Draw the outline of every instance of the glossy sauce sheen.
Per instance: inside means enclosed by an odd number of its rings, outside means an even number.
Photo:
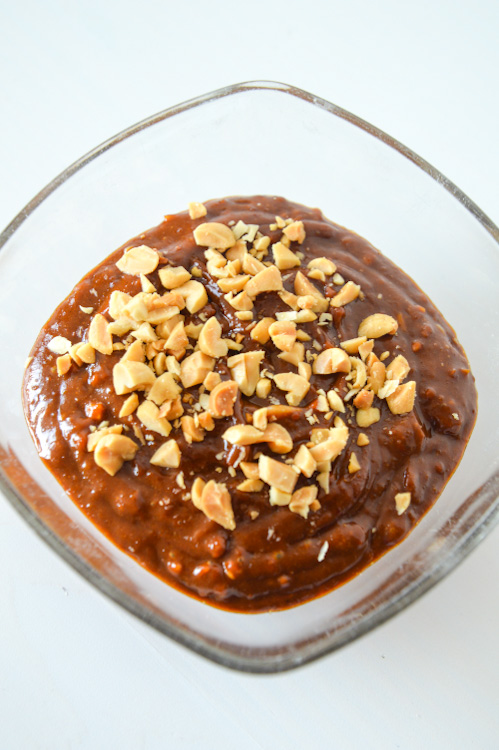
[[[476,393],[470,367],[451,327],[414,282],[361,237],[326,220],[320,212],[273,197],[219,199],[205,204],[209,212],[202,220],[191,220],[187,212],[166,217],[162,224],[125,244],[82,280],[45,325],[34,346],[24,382],[24,402],[28,423],[42,459],[80,509],[118,546],[171,585],[221,607],[241,612],[270,610],[295,605],[322,594],[345,582],[403,539],[435,501],[461,457],[476,419]],[[111,371],[123,352],[106,356],[96,353],[96,364],[72,369],[61,378],[55,372],[55,356],[46,345],[57,334],[74,341],[84,339],[91,318],[79,308],[89,306],[106,315],[110,291],[117,289],[133,295],[141,291],[140,279],[120,272],[115,265],[126,247],[147,244],[175,264],[190,269],[195,262],[202,270],[209,298],[208,314],[216,314],[226,335],[246,329],[207,272],[203,248],[195,246],[192,231],[202,221],[258,223],[261,232],[278,242],[282,232],[268,229],[277,215],[304,221],[306,232],[302,269],[313,256],[331,257],[342,277],[361,285],[364,297],[334,311],[333,325],[299,324],[314,339],[338,346],[341,341],[356,337],[359,324],[366,316],[383,311],[399,321],[398,333],[375,340],[374,353],[404,354],[412,368],[408,377],[417,382],[414,411],[404,416],[393,416],[384,400],[374,400],[381,413],[381,421],[362,431],[348,414],[349,442],[332,466],[329,494],[319,490],[320,509],[304,518],[285,507],[270,507],[267,490],[249,494],[235,489],[244,476],[231,477],[227,467],[242,457],[249,462],[258,450],[280,459],[263,445],[236,448],[220,437],[230,424],[246,423],[246,413],[269,403],[255,396],[237,400],[234,416],[219,421],[203,442],[187,445],[179,428],[171,433],[180,446],[186,490],[176,484],[177,470],[154,467],[148,460],[165,439],[158,435],[112,478],[98,467],[85,447],[91,426],[103,421],[140,424],[135,414],[120,421],[117,417],[124,398],[114,394]],[[225,483],[230,490],[236,523],[235,531],[228,531],[207,518],[185,496],[196,475]],[[311,376],[311,387],[300,406],[306,406],[316,399],[316,388],[349,390],[342,374]],[[255,310],[261,318],[289,309],[273,291],[256,297]],[[280,421],[293,436],[294,452],[310,439],[310,424],[302,417]],[[244,348],[266,349],[266,363],[277,372],[297,370],[278,358],[271,341],[263,347],[248,338]],[[411,492],[411,506],[398,516],[393,497],[398,492]],[[362,468],[352,475],[347,470],[350,453],[354,450]],[[89,417],[88,403],[105,405],[98,418]],[[292,290],[295,270],[282,273],[286,289]],[[355,442],[360,431],[369,435],[370,444],[360,448]],[[317,287],[330,296],[339,290],[327,281]],[[231,377],[223,358],[214,367],[224,377]],[[322,562],[317,559],[326,541],[329,547]],[[332,425],[318,412],[319,427]],[[161,290],[157,271],[148,277]],[[272,394],[285,404],[284,394],[273,388]],[[186,322],[200,320],[184,311]],[[300,476],[297,489],[310,481]],[[197,396],[199,387],[189,389]]]

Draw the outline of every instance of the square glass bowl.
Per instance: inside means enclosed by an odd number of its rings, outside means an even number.
[[[3,362],[0,390],[0,487],[22,516],[61,556],[105,594],[160,631],[210,659],[230,667],[255,672],[274,672],[295,667],[333,650],[363,634],[402,609],[450,571],[482,539],[498,517],[499,463],[498,453],[499,407],[495,385],[499,362],[499,230],[464,194],[421,158],[383,132],[330,103],[298,89],[277,83],[253,82],[228,87],[167,110],[119,134],[72,165],[36,197],[0,236],[0,346]],[[164,214],[186,209],[188,201],[260,193],[272,194],[322,209],[326,216],[368,239],[410,275],[434,301],[455,330],[470,359],[479,395],[478,421],[463,460],[438,501],[406,540],[347,584],[322,597],[293,609],[267,614],[241,615],[215,609],[169,587],[109,542],[72,503],[38,457],[24,420],[21,402],[21,385],[25,360],[41,326],[83,275],[129,238],[161,222]]]

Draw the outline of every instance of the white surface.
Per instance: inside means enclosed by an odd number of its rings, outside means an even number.
[[[346,749],[497,748],[499,741],[498,711],[499,533],[497,529],[449,578],[394,620],[342,651],[298,671],[274,677],[245,676],[216,667],[160,636],[108,601],[72,571],[24,524],[7,502],[0,498],[0,743],[1,749],[202,748],[236,747],[240,750],[321,747]],[[479,0],[462,6],[450,0],[410,3],[395,0],[340,2],[255,0],[250,6],[231,2],[91,2],[75,4],[46,0],[42,3],[20,1],[0,7],[1,142],[0,225],[4,227],[41,187],[83,153],[126,126],[179,101],[239,80],[266,78],[293,83],[353,111],[407,144],[450,177],[498,224],[499,28],[499,5],[493,0]]]

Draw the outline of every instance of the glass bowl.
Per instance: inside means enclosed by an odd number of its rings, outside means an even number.
[[[214,661],[236,669],[258,672],[275,672],[295,667],[348,643],[401,610],[454,568],[491,528],[498,515],[498,456],[499,406],[495,386],[499,362],[499,278],[498,229],[465,195],[429,164],[383,132],[333,104],[293,87],[265,81],[233,85],[161,112],[114,137],[69,167],[27,205],[0,237],[0,345],[4,362],[0,387],[0,456],[1,488],[17,510],[55,551],[105,594],[160,631]],[[72,503],[38,457],[24,420],[21,402],[21,384],[25,360],[42,324],[83,275],[127,239],[160,222],[164,214],[184,210],[188,202],[236,194],[258,194],[274,194],[324,210],[325,215],[368,239],[408,273],[434,301],[457,332],[475,374],[480,403],[477,423],[463,460],[437,503],[403,542],[347,584],[329,594],[293,609],[268,614],[242,615],[215,609],[169,587],[111,544]]]

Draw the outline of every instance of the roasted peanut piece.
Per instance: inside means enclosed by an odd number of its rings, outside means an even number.
[[[98,442],[94,452],[94,459],[96,464],[111,476],[114,476],[122,467],[125,461],[133,460],[137,451],[139,446],[132,439],[120,434],[106,434]]]
[[[175,289],[183,285],[191,279],[191,275],[189,271],[180,266],[172,267],[170,265],[159,270],[158,274],[163,287],[169,290]]]
[[[331,306],[337,308],[345,305],[357,299],[360,293],[360,286],[356,284],[349,280],[331,300]]]
[[[236,238],[230,227],[218,222],[207,222],[199,225],[194,229],[193,233],[196,244],[200,246],[213,247],[221,250],[225,250],[233,246],[236,242]]]
[[[166,437],[170,434],[172,428],[170,423],[166,419],[159,416],[159,407],[151,401],[144,401],[137,407],[136,414],[138,418],[147,429]]]
[[[88,330],[88,343],[96,350],[105,355],[111,354],[113,350],[113,342],[112,337],[108,330],[108,322],[104,316],[99,313],[93,317]]]
[[[411,502],[411,492],[404,492],[402,493],[397,493],[395,496],[395,502],[397,514],[400,516],[407,510]]]
[[[273,378],[276,385],[280,390],[287,391],[286,399],[290,405],[297,406],[302,400],[310,388],[310,384],[306,379],[295,373],[279,373]]]
[[[308,264],[308,269],[317,269],[321,271],[326,276],[334,274],[336,270],[336,265],[329,259],[325,257],[318,257],[311,260]]]
[[[356,455],[353,451],[350,455],[348,466],[348,472],[351,474],[355,473],[361,469],[360,465]]]
[[[283,233],[289,240],[298,242],[299,244],[303,243],[306,237],[306,234],[303,222],[301,221],[294,221],[283,228]]]
[[[380,419],[380,410],[374,406],[369,408],[361,409],[357,409],[356,414],[356,422],[359,427],[366,428],[379,421]]]
[[[210,481],[204,485],[201,491],[199,484],[195,493],[193,484],[191,494],[192,503],[209,518],[220,525],[224,528],[230,530],[234,530],[236,526],[235,522],[230,493],[224,483],[217,483],[213,480]]]
[[[176,440],[170,439],[158,448],[150,459],[150,463],[165,468],[178,468],[180,465],[181,457],[181,453]]]
[[[358,336],[365,336],[374,339],[386,335],[394,335],[398,329],[398,323],[394,318],[388,315],[380,313],[376,313],[369,316],[360,323],[358,330]]]
[[[387,403],[392,414],[399,415],[408,413],[413,410],[416,392],[416,385],[415,381],[410,381],[397,387],[397,389],[390,395],[386,399]]]
[[[390,380],[396,380],[400,383],[403,381],[410,371],[410,366],[406,358],[402,355],[397,355],[387,367],[386,372],[386,378]]]
[[[361,447],[367,446],[370,442],[369,438],[366,434],[361,432],[358,436],[356,441],[358,446]]]
[[[222,329],[217,317],[213,316],[208,319],[201,330],[199,335],[198,342],[199,347],[202,352],[210,357],[217,358],[226,356],[228,352],[228,348],[226,342],[221,339]]]
[[[56,362],[56,368],[58,376],[60,377],[67,373],[70,370],[72,362],[71,357],[69,353],[57,357]]]
[[[278,291],[283,289],[283,284],[281,274],[279,270],[275,265],[271,265],[258,273],[249,280],[245,286],[245,290],[248,295],[253,298],[262,293],[272,291]]]
[[[289,510],[300,515],[306,519],[308,516],[310,509],[317,497],[318,489],[316,485],[311,485],[313,486],[304,487],[297,490],[293,493],[289,506]]]
[[[128,360],[122,360],[113,367],[113,382],[115,391],[117,395],[123,395],[131,392],[135,390],[145,390],[151,387],[155,383],[156,378],[152,370],[145,363]]]
[[[204,285],[200,282],[191,279],[177,288],[175,291],[179,293],[182,297],[184,299],[185,305],[189,313],[193,314],[198,312],[207,304],[208,300],[207,294]]]
[[[287,493],[292,493],[298,479],[298,475],[294,469],[288,465],[262,454],[258,461],[260,479],[270,486]]]
[[[269,329],[271,325],[275,322],[275,319],[270,317],[264,317],[257,323],[255,327],[251,330],[250,337],[254,340],[263,345],[269,341],[270,337]]]
[[[275,264],[280,271],[290,269],[301,265],[300,259],[288,248],[280,241],[272,246],[273,255]]]
[[[119,418],[123,418],[133,413],[136,409],[139,403],[138,397],[136,393],[132,393],[124,402],[120,410],[119,414]]]
[[[203,203],[195,202],[190,202],[188,205],[189,215],[191,219],[196,219],[204,217],[207,213],[207,210]]]
[[[172,400],[178,397],[181,392],[181,388],[177,383],[174,376],[168,372],[163,374],[155,380],[147,396],[147,398],[155,403],[159,406],[168,400]]]
[[[215,359],[198,350],[191,355],[182,360],[180,367],[180,378],[183,386],[186,388],[202,383],[206,377],[214,368]]]
[[[189,415],[181,417],[180,421],[183,434],[185,439],[187,443],[191,444],[193,442],[201,442],[204,440],[205,434],[204,430],[196,425],[193,417]]]
[[[265,484],[258,478],[256,479],[246,479],[244,480],[236,486],[237,490],[244,492],[250,493],[261,492]]]
[[[120,260],[116,264],[119,270],[126,274],[138,276],[142,274],[146,275],[152,273],[156,268],[159,262],[159,255],[157,251],[143,244],[142,246],[134,247],[127,249]]]
[[[48,349],[56,354],[61,355],[68,353],[72,345],[72,342],[66,338],[62,336],[56,336],[51,339],[47,345]]]
[[[340,348],[332,347],[323,350],[314,361],[312,365],[313,374],[330,374],[340,372],[349,373],[351,369],[351,362],[347,353]]]
[[[351,355],[359,353],[359,347],[366,342],[366,337],[364,336],[359,337],[347,340],[340,343],[340,347],[344,349],[347,353]]]
[[[296,324],[291,321],[276,321],[270,325],[268,330],[273,342],[276,347],[284,351],[289,352],[293,349],[296,339],[297,332],[296,328]]]
[[[255,393],[256,386],[260,378],[260,372],[259,367],[261,362],[265,355],[264,351],[257,350],[243,353],[228,358],[227,363],[231,371],[233,380],[237,383],[242,393],[247,396],[251,396]]]
[[[214,387],[209,396],[209,411],[211,415],[217,419],[227,417],[232,415],[234,410],[234,405],[236,401],[238,392],[238,386],[236,382],[231,380],[227,380],[221,382]]]
[[[239,425],[234,425],[228,428],[222,435],[223,439],[232,444],[243,446],[258,443],[263,441],[264,432],[250,425],[237,424]]]
[[[301,445],[293,460],[294,465],[299,468],[301,473],[309,479],[317,469],[317,463],[310,452],[310,451],[305,445]]]
[[[262,437],[262,442],[266,442],[271,450],[276,453],[283,454],[290,452],[293,447],[293,442],[290,433],[281,425],[277,423],[271,423],[266,427]]]

